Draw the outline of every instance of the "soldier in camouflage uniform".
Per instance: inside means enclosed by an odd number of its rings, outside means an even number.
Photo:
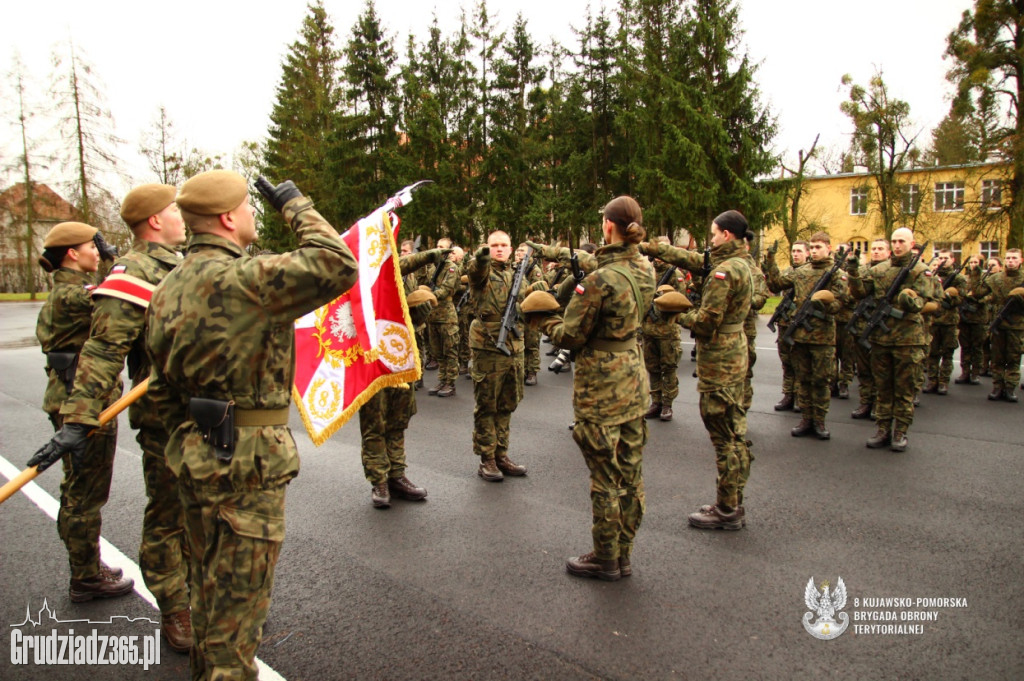
[[[991,304],[997,316],[1001,311],[1004,315],[991,334],[991,366],[993,388],[987,399],[1017,402],[1016,388],[1020,381],[1020,367],[1024,338],[1024,277],[1021,270],[1022,256],[1020,249],[1008,249],[1004,255],[1002,272],[994,273],[980,283],[974,294],[979,300]]]
[[[458,352],[459,336],[458,318],[455,308],[454,295],[459,286],[460,272],[459,272],[462,250],[451,249],[450,239],[441,239],[437,243],[446,255],[445,259],[424,270],[427,280],[438,303],[430,312],[426,321],[426,333],[430,347],[430,355],[438,364],[438,383],[428,391],[429,395],[444,397],[454,396],[456,392],[455,384],[459,367]]]
[[[918,262],[903,283],[903,287],[891,302],[895,312],[884,321],[890,330],[875,329],[870,337],[872,373],[876,383],[876,400],[874,411],[878,432],[866,442],[869,448],[879,448],[889,445],[893,451],[905,451],[908,444],[906,434],[913,420],[914,410],[913,400],[918,386],[919,367],[924,361],[927,341],[921,313],[933,290],[929,272],[923,263]],[[911,248],[914,244],[913,231],[901,227],[891,234],[891,259],[868,269],[862,278],[857,263],[851,263],[849,274],[850,291],[857,298],[872,297],[880,305],[899,271],[912,260]]]
[[[957,272],[943,292],[939,308],[932,320],[932,336],[926,367],[928,382],[922,392],[948,395],[948,386],[953,370],[953,355],[958,346],[959,307],[961,303],[961,292],[967,293],[967,281],[963,274]],[[955,262],[951,251],[943,248],[939,253],[934,280],[940,286],[956,271]]]
[[[857,302],[849,292],[847,287],[840,299],[841,307],[835,316],[836,328],[836,344],[832,396],[841,399],[849,399],[849,386],[856,372],[856,339],[847,331],[847,327],[852,317]],[[855,251],[851,244],[847,243],[842,246],[850,253],[849,258],[859,257],[859,248]]]
[[[145,352],[145,314],[154,288],[181,260],[176,248],[184,244],[186,237],[184,224],[174,200],[177,190],[171,185],[145,184],[130,191],[122,201],[121,216],[136,237],[131,250],[115,261],[108,277],[93,291],[94,309],[91,335],[82,348],[74,390],[61,409],[64,422],[96,427],[105,402],[97,396],[109,395],[120,383],[120,376],[126,362],[133,385],[147,379],[151,370]],[[189,612],[187,548],[183,530],[184,520],[175,477],[167,466],[164,453],[169,434],[147,395],[143,395],[129,410],[130,424],[138,430],[137,439],[141,449],[147,503],[143,518],[139,562],[145,584],[155,598],[162,617],[162,632],[173,651],[188,652],[192,641]]]
[[[870,347],[865,347],[859,340],[866,327],[868,319],[874,309],[874,299],[870,297],[868,306],[854,322],[849,334],[854,350],[855,366],[859,384],[859,406],[851,414],[851,418],[858,419],[867,419],[871,417],[876,397],[875,381],[871,366]],[[870,244],[869,259],[869,267],[888,261],[891,254],[888,242],[884,239],[876,239]],[[847,273],[854,266],[852,260],[848,260],[846,264]],[[858,258],[856,267],[860,268],[860,262]],[[850,296],[856,300],[851,291]]]
[[[774,262],[770,263],[771,277],[783,287],[792,287],[795,293],[794,302],[798,311],[810,298],[811,313],[807,318],[811,328],[802,325],[792,330],[791,338],[795,341],[791,353],[798,398],[802,419],[792,430],[791,435],[798,437],[812,433],[819,439],[830,440],[830,433],[825,423],[830,403],[829,389],[835,361],[836,330],[835,314],[842,308],[842,299],[846,292],[846,275],[837,272],[831,279],[828,288],[811,295],[813,290],[824,275],[834,266],[828,234],[819,231],[809,239],[810,266],[798,268],[788,276],[782,276]]]
[[[193,233],[185,260],[165,278],[152,297],[147,317],[147,347],[152,363],[150,391],[171,432],[166,452],[168,463],[178,477],[192,560],[190,592],[194,643],[191,653],[192,679],[257,679],[255,656],[270,603],[275,568],[285,531],[284,503],[287,483],[299,473],[299,455],[287,424],[294,377],[294,321],[338,297],[356,282],[358,264],[346,245],[290,180],[273,188],[263,182],[260,189],[298,236],[299,248],[291,253],[250,257],[245,250],[257,237],[255,219],[244,178],[232,171],[216,170],[198,174],[184,184],[176,202]]]
[[[774,410],[779,411],[799,410],[795,396],[796,388],[791,357],[791,346],[787,343],[781,342],[795,309],[782,316],[776,321],[777,335],[776,341],[778,354],[782,368],[782,399],[774,405]],[[795,269],[803,265],[807,262],[809,246],[806,241],[795,241],[791,247],[791,266],[781,272],[787,276]],[[771,293],[778,294],[783,293],[784,289],[771,275],[771,261],[775,261],[772,256],[764,267],[767,272],[766,283]]]
[[[94,227],[79,222],[64,222],[53,227],[44,239],[44,251],[38,262],[46,271],[53,273],[53,287],[38,316],[36,335],[47,358],[46,372],[48,377],[43,406],[57,433],[53,440],[39,449],[26,464],[42,471],[62,459],[63,471],[57,525],[58,533],[67,550],[70,569],[70,599],[74,602],[127,595],[132,592],[134,581],[123,576],[120,569],[111,569],[100,562],[101,510],[109,495],[117,435],[117,420],[113,420],[101,429],[64,422],[59,410],[71,390],[81,349],[88,337],[93,310],[91,292],[95,287],[95,276],[102,253],[109,253]],[[119,379],[104,393],[96,396],[103,407],[109,406],[120,394],[122,386]]]
[[[748,353],[748,363],[745,381],[743,405],[745,410],[749,410],[752,403],[753,391],[752,381],[753,375],[753,367],[756,362],[756,322],[758,314],[765,304],[770,294],[764,274],[750,253],[750,246],[754,237],[753,232],[749,231],[745,234],[746,252],[744,258],[752,274],[752,285],[751,308],[744,322],[744,332],[746,337]]]
[[[496,230],[488,236],[487,246],[480,248],[467,268],[474,317],[470,327],[470,346],[472,353],[471,377],[474,383],[474,416],[473,451],[481,459],[477,474],[488,482],[501,482],[505,476],[523,477],[527,472],[526,467],[514,463],[508,455],[511,416],[522,397],[524,381],[522,360],[523,346],[522,335],[509,334],[507,343],[512,355],[507,356],[496,347],[506,302],[510,294],[515,271],[510,262],[512,250],[508,233]],[[520,301],[528,291],[525,283],[519,293]]]
[[[677,370],[682,354],[680,328],[676,321],[652,308],[645,308],[642,331],[644,363],[648,373],[650,388],[650,406],[644,416],[648,419],[658,418],[663,421],[671,421],[673,417],[672,403],[679,393]],[[663,285],[686,295],[685,274],[660,259],[655,259],[654,264],[656,282],[662,282],[671,267],[672,273],[669,280]],[[668,237],[657,237],[654,242],[668,244]],[[659,286],[659,294],[663,292]]]
[[[982,369],[983,355],[982,348],[987,330],[984,306],[970,294],[980,283],[982,272],[982,259],[980,255],[971,255],[966,268],[966,288],[961,290],[962,295],[959,316],[958,338],[960,347],[960,357],[961,373],[955,380],[956,384],[979,385],[981,381],[978,377]]]
[[[645,508],[642,468],[642,452],[648,436],[644,414],[647,399],[648,381],[637,339],[642,319],[654,296],[654,277],[650,263],[639,255],[636,245],[645,235],[640,207],[631,197],[619,196],[604,208],[603,232],[606,245],[596,251],[598,268],[579,283],[565,309],[564,318],[553,315],[540,320],[540,326],[556,346],[577,350],[573,398],[575,419],[573,435],[589,468],[593,521],[592,529],[593,551],[567,560],[566,569],[572,575],[614,581],[632,575],[631,554]]]
[[[537,329],[526,326],[524,333],[524,385],[531,386],[537,385],[537,376],[540,366],[540,346],[541,334]],[[539,264],[539,256],[531,253],[530,266],[524,278],[524,285],[532,285],[542,282],[546,285],[542,270]],[[523,243],[516,250],[515,265],[519,266],[527,252],[527,244]]]
[[[747,346],[743,326],[749,311],[753,287],[752,276],[744,257],[746,250],[744,237],[749,228],[745,217],[736,211],[729,210],[716,217],[710,228],[712,268],[704,285],[699,308],[686,313],[681,320],[682,325],[694,332],[697,343],[697,369],[701,416],[715,450],[717,474],[716,502],[702,507],[687,518],[694,528],[738,530],[745,524],[744,490],[753,459],[747,439],[746,411],[743,406],[748,357]]]
[[[982,368],[979,375],[983,377],[992,377],[991,364],[991,335],[988,330],[989,325],[996,312],[991,303],[983,303],[984,314],[985,336],[982,348]],[[991,275],[1003,271],[1002,259],[996,255],[987,260],[986,272],[981,277],[982,283]]]

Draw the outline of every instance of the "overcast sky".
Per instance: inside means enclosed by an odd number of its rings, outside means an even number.
[[[233,151],[242,141],[260,139],[266,132],[283,55],[298,35],[307,7],[307,0],[276,0],[272,4],[233,0],[182,0],[159,4],[135,0],[26,0],[7,4],[0,27],[0,58],[6,74],[18,52],[34,82],[35,102],[46,107],[52,48],[71,39],[93,66],[103,86],[120,136],[126,140],[125,167],[140,181],[152,181],[136,153],[143,130],[150,128],[160,106],[165,106],[179,134],[208,153]],[[847,6],[813,0],[740,0],[742,44],[759,67],[758,80],[762,96],[780,121],[775,150],[788,159],[809,146],[818,132],[825,147],[846,148],[851,125],[838,109],[846,94],[839,81],[848,72],[857,84],[866,84],[877,68],[882,70],[891,95],[909,102],[914,129],[927,147],[930,131],[947,112],[950,88],[944,77],[950,63],[942,59],[946,37],[972,3],[967,0],[864,0]],[[523,0],[500,3],[491,1],[489,7],[503,29],[510,28],[518,11],[526,18],[531,36],[544,45],[554,36],[565,46],[575,46],[571,26],[581,26],[589,4],[599,9],[601,0]],[[376,6],[402,55],[409,32],[423,40],[435,11],[445,33],[457,26],[462,6],[470,14],[475,0],[377,0]],[[365,4],[358,0],[325,0],[324,4],[336,28],[340,47]],[[10,78],[0,81],[3,122],[14,119]],[[19,152],[6,128],[1,165],[8,166]]]

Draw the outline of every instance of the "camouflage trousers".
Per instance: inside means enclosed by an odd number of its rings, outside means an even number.
[[[70,453],[62,457],[63,477],[60,487],[60,504],[57,519],[58,534],[67,548],[71,579],[80,580],[96,577],[99,573],[100,559],[101,510],[109,498],[117,436],[117,423],[116,418],[89,438],[82,464],[76,472],[72,467]],[[56,430],[60,428],[62,420],[58,413],[50,414],[50,419]]]
[[[185,467],[179,480],[179,490],[186,520],[186,528],[191,554],[191,615],[193,646],[190,652],[191,678],[195,681],[257,681],[258,673],[255,658],[270,605],[275,567],[285,535],[285,484],[236,492],[228,487],[196,484]]]
[[[929,352],[926,362],[926,371],[929,379],[943,385],[948,384],[953,371],[953,356],[958,346],[958,328],[954,325],[944,325],[932,324],[932,335]]]
[[[1022,338],[1024,334],[1021,330],[999,329],[991,333],[991,368],[994,389],[1015,390],[1020,381],[1021,374],[1020,367],[1022,351]]]
[[[830,407],[830,384],[832,380],[835,360],[835,345],[816,345],[797,342],[792,349],[792,360],[797,388],[797,403],[804,418],[814,421],[824,421]]]
[[[444,322],[442,323],[430,323],[426,324],[429,345],[430,355],[438,364],[438,379],[440,383],[454,383],[458,375],[458,345],[459,341],[458,334],[458,324]]]
[[[715,450],[717,474],[716,483],[716,503],[736,509],[743,502],[744,489],[749,477],[751,464],[754,459],[746,440],[747,427],[746,420],[746,411],[742,406],[744,386],[742,382],[710,392],[700,392],[699,408],[701,417]]]
[[[744,393],[742,403],[744,410],[749,410],[752,403],[753,393],[753,387],[752,383],[753,375],[753,367],[757,360],[756,349],[756,332],[746,336],[747,347],[748,363],[744,384]]]
[[[586,421],[577,421],[573,429],[573,438],[579,447],[590,472],[590,491],[593,518],[592,535],[594,550],[598,559],[609,560],[630,556],[636,535],[645,510],[645,495],[642,474],[642,453],[648,437],[647,423],[642,417],[621,424],[603,425]]]
[[[458,359],[460,366],[468,366],[471,358],[471,352],[469,344],[469,328],[471,319],[468,313],[459,313],[459,328]]]
[[[856,372],[859,384],[859,405],[870,405],[874,404],[876,397],[875,381],[871,366],[870,349],[863,346],[858,341],[859,334],[850,334],[854,341],[854,351]]]
[[[156,429],[144,426],[138,430],[136,439],[142,450],[142,461],[147,499],[143,520],[142,536],[139,551],[139,564],[145,584],[153,595],[162,614],[169,615],[187,609],[189,605],[188,585],[189,581],[190,557],[184,531],[184,515],[178,491],[177,478],[167,465],[164,449],[170,435],[161,428]]]
[[[682,355],[682,346],[678,331],[674,338],[658,338],[645,335],[643,341],[643,354],[645,365],[649,375],[651,403],[660,404],[671,404],[679,394],[677,369]]]
[[[407,388],[389,387],[378,392],[359,409],[359,420],[361,436],[361,458],[366,479],[374,486],[384,483],[390,478],[401,478],[406,469],[406,457],[404,443],[405,433],[412,415],[417,412],[414,391]]]
[[[913,400],[920,385],[919,378],[926,351],[926,346],[885,346],[873,343],[871,351],[871,365],[876,387],[875,417],[879,427],[887,430],[891,427],[906,432],[913,421],[914,411]]]
[[[524,368],[526,373],[537,373],[540,369],[540,348],[541,332],[539,328],[530,325],[526,325],[524,335]]]
[[[784,325],[777,325],[778,335],[776,341],[778,353],[782,369],[782,392],[785,394],[795,394],[796,390],[796,384],[794,378],[791,353],[792,353],[792,346],[781,340],[787,327]]]
[[[977,376],[983,370],[983,350],[987,329],[983,323],[961,322],[959,329],[960,359],[961,371],[971,376]]]
[[[856,372],[856,338],[850,333],[846,331],[846,322],[836,321],[836,345],[834,373],[834,381],[840,384],[847,385],[851,383]]]
[[[509,445],[510,419],[522,397],[524,375],[523,362],[521,353],[508,357],[499,352],[474,349],[472,371],[475,404],[474,411],[473,452],[483,460],[507,455]]]

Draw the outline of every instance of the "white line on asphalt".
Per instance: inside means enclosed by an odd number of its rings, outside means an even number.
[[[155,609],[158,609],[154,597],[145,586],[139,566],[104,538],[100,537],[101,555],[104,563],[111,567],[120,567],[126,576],[133,579],[135,583],[134,591]],[[34,482],[30,482],[20,489],[25,495],[53,520],[56,521],[60,503],[46,491]],[[260,681],[285,681],[283,676],[257,658]],[[0,454],[0,473],[9,480],[22,472]]]

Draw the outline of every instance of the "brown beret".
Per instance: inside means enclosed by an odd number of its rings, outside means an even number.
[[[151,183],[141,185],[132,189],[123,199],[120,214],[125,223],[130,227],[132,227],[167,208],[170,204],[174,202],[177,191],[176,187],[170,185]]]
[[[195,175],[184,183],[176,200],[180,208],[196,215],[220,215],[231,211],[241,205],[248,195],[248,187],[244,178],[236,172],[228,170],[212,170]]]
[[[424,303],[429,302],[432,307],[436,307],[438,303],[435,295],[430,290],[428,286],[423,285],[410,293],[407,297],[407,304],[413,307]]]
[[[659,311],[671,313],[685,311],[693,307],[691,301],[684,295],[674,290],[663,294],[654,299],[654,305]]]
[[[930,300],[926,302],[921,311],[922,314],[933,314],[939,310],[940,308],[939,304],[934,301]]]
[[[828,304],[835,302],[835,296],[831,290],[823,289],[814,293],[811,297],[812,300],[821,302]]]
[[[523,314],[538,313],[550,313],[559,310],[560,306],[554,296],[546,291],[534,290],[525,297],[521,305]]]
[[[51,248],[77,246],[86,242],[91,241],[98,230],[92,226],[79,222],[64,222],[56,225],[47,233],[43,244],[44,248]]]
[[[657,288],[657,294],[660,295],[676,290],[671,284],[663,284]]]

